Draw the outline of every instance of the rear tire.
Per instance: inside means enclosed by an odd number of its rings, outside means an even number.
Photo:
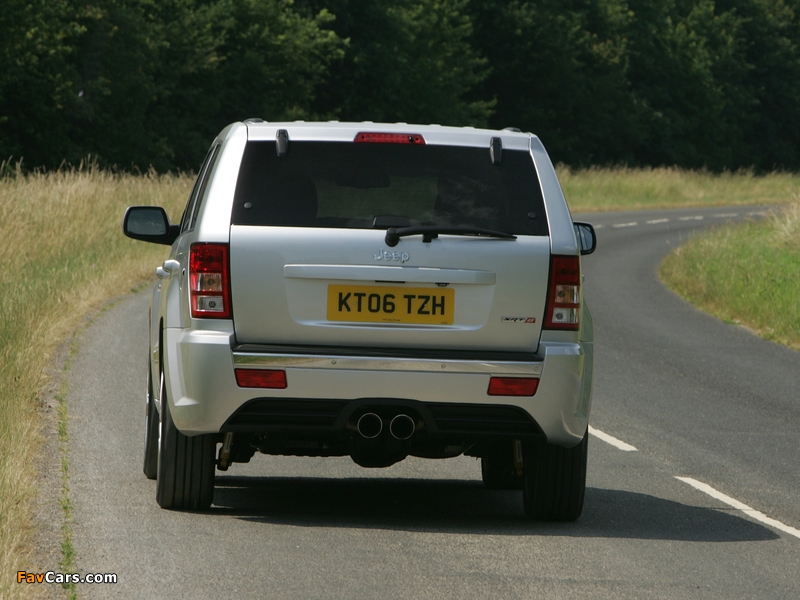
[[[148,362],[147,381],[146,414],[145,429],[143,472],[147,478],[153,480],[157,478],[158,466],[159,440],[159,415],[153,399],[153,390],[151,372],[149,363]]]
[[[523,492],[523,503],[526,514],[530,519],[542,521],[575,521],[581,514],[584,501],[586,472],[588,452],[588,431],[581,442],[573,448],[563,448],[555,445],[542,443],[527,446],[525,457],[525,472]]]
[[[488,489],[503,490],[521,489],[523,484],[523,478],[517,475],[514,460],[515,441],[512,440],[499,444],[491,449],[487,455],[481,457],[481,473],[484,484]]]
[[[157,502],[162,508],[184,510],[204,510],[210,508],[213,498],[215,467],[216,436],[212,434],[205,434],[189,437],[177,430],[171,416],[163,374],[161,378],[161,428],[160,451],[158,457]]]

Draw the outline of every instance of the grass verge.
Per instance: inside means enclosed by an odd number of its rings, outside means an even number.
[[[593,168],[575,171],[561,165],[556,169],[571,211],[576,212],[659,209],[702,206],[764,204],[770,205],[785,204],[800,194],[800,175],[787,173],[773,173],[756,176],[752,172],[742,171],[715,174],[699,171],[689,171],[676,168],[633,169],[621,167],[617,168]]]
[[[158,261],[166,256],[166,248],[127,240],[121,233],[121,220],[126,206],[134,204],[157,204],[165,207],[173,218],[178,217],[192,184],[191,176],[161,176],[151,173],[140,176],[107,173],[90,166],[51,173],[15,174],[0,179],[0,235],[6,250],[0,254],[0,284],[4,292],[0,312],[0,451],[0,598],[26,597],[35,591],[15,582],[17,570],[56,569],[57,565],[36,565],[32,544],[32,501],[36,494],[38,450],[40,446],[40,397],[46,382],[45,372],[59,344],[93,311],[109,299],[127,291],[149,277]],[[61,507],[69,510],[68,478]],[[59,436],[66,435],[66,414],[62,415]],[[70,541],[62,554],[69,561]]]
[[[753,221],[721,227],[711,232],[700,233],[673,251],[661,265],[660,276],[663,282],[682,297],[704,311],[727,322],[744,326],[763,337],[800,350],[800,304],[797,299],[800,264],[800,201],[796,195],[795,202],[762,221]]]

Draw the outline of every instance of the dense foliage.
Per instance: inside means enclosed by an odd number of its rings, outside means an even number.
[[[145,169],[152,164],[159,170],[195,168],[214,135],[227,123],[256,115],[267,120],[321,119],[395,121],[520,128],[539,134],[555,160],[576,166],[594,164],[671,165],[718,170],[746,167],[800,170],[800,0],[342,0],[4,0],[0,18],[0,158],[23,158],[27,166],[57,167],[64,159],[74,163],[92,154],[100,164]]]

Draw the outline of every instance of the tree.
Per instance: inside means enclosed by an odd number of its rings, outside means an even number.
[[[77,100],[75,85],[76,73],[71,63],[74,52],[74,40],[82,33],[68,0],[5,0],[0,15],[0,159],[23,158],[31,165],[57,166],[64,158],[75,154],[77,147],[71,130],[65,118]]]
[[[82,77],[83,103],[73,116],[85,132],[90,150],[104,163],[118,163],[122,168],[154,166],[158,169],[196,168],[214,136],[228,123],[254,116],[270,119],[311,117],[310,107],[318,85],[330,64],[341,56],[341,43],[332,32],[322,29],[331,17],[324,11],[309,17],[300,16],[287,1],[271,0],[105,0],[89,13],[78,58]]]
[[[395,121],[520,128],[540,135],[555,160],[578,166],[597,164],[670,165],[718,170],[750,167],[800,169],[800,0],[259,0],[6,0],[0,16],[0,158],[23,157],[27,166],[56,167],[64,160],[76,163],[92,153],[102,165],[159,170],[196,168],[213,136],[229,122],[255,116],[269,120],[316,119]]]
[[[476,26],[475,42],[492,66],[492,72],[479,89],[481,97],[497,97],[496,112],[489,122],[495,127],[514,126],[539,135],[555,160],[575,165],[636,160],[631,150],[642,140],[639,125],[641,113],[631,97],[627,76],[628,61],[625,31],[632,17],[623,2],[614,0],[546,0],[535,2],[492,0],[473,0],[470,7]]]
[[[333,18],[325,11],[302,17],[289,1],[277,0],[7,0],[0,15],[0,156],[23,158],[28,166],[56,167],[64,160],[76,163],[90,154],[102,165],[145,169],[152,165],[159,170],[196,168],[214,135],[227,123],[254,115],[270,119],[313,117],[311,105],[330,64],[341,58],[343,42],[324,26]]]
[[[743,41],[741,60],[745,66],[738,92],[746,98],[746,103],[738,115],[743,141],[735,157],[735,162],[742,166],[753,165],[768,170],[779,168],[800,169],[800,0],[719,0],[719,8],[733,12],[740,18]]]
[[[717,170],[735,166],[734,154],[741,141],[741,118],[751,101],[740,85],[748,67],[742,59],[744,44],[741,18],[732,11],[718,11],[713,0],[701,0],[696,2],[632,0],[630,6],[635,16],[629,29],[630,49],[629,79],[637,104],[642,107],[645,117],[646,137],[636,150],[638,164],[676,164],[691,168],[706,167]]]
[[[359,0],[309,0],[301,4],[308,10],[317,10],[326,5],[336,17],[331,25],[338,36],[348,41],[344,60],[333,66],[330,77],[314,104],[318,112],[345,120],[399,121],[456,125],[485,125],[491,111],[492,99],[474,97],[472,90],[487,76],[488,64],[471,45],[473,30],[470,18],[466,12],[467,0],[378,0],[367,2]]]

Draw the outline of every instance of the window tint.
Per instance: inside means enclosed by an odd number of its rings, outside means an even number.
[[[410,225],[463,226],[482,227],[521,235],[548,235],[547,224],[537,175],[529,152],[504,150],[502,164],[492,165],[488,148],[387,144],[292,141],[287,156],[278,158],[274,142],[249,142],[245,150],[235,195],[232,222],[239,225],[266,225],[314,227],[366,228]]]
[[[196,211],[198,200],[201,196],[205,186],[206,175],[211,170],[207,167],[214,157],[219,146],[215,145],[210,149],[202,163],[186,206],[181,221],[181,233],[182,233],[194,227],[194,222],[191,215],[196,215]]]
[[[220,145],[215,145],[211,151],[211,156],[207,164],[207,166],[198,190],[197,197],[192,211],[188,230],[194,229],[196,223],[199,210],[205,200],[207,187],[219,153]]]

